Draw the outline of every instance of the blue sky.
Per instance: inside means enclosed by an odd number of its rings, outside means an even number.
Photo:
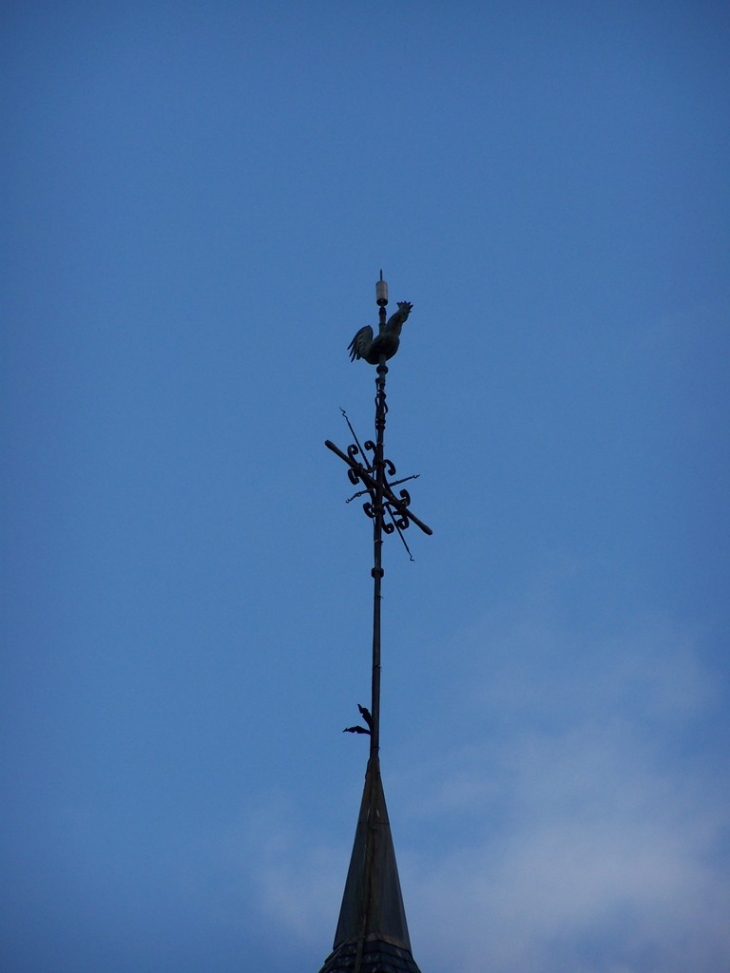
[[[343,406],[362,438],[371,433],[374,369],[348,361],[346,347],[357,328],[377,321],[373,285],[382,267],[394,300],[415,303],[388,377],[387,454],[413,483],[413,505],[435,536],[409,532],[414,564],[393,537],[385,548],[382,766],[415,957],[424,973],[448,968],[456,973],[716,973],[730,964],[728,717],[728,353],[730,349],[730,11],[720,2],[389,3],[25,3],[2,7],[3,598],[1,967],[9,973],[123,973],[317,969],[331,947],[362,787],[367,744],[342,733],[369,695],[371,533],[340,463],[323,440],[348,445]]]

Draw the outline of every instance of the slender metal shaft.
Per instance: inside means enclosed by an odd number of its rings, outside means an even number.
[[[381,653],[381,589],[384,572],[382,566],[382,543],[384,512],[385,471],[384,448],[384,435],[387,408],[385,390],[385,377],[388,371],[382,356],[377,367],[376,390],[376,414],[375,418],[376,436],[373,466],[375,484],[373,510],[374,565],[371,572],[374,580],[373,605],[372,689],[371,696],[370,758],[368,764],[368,771],[371,775],[378,772],[379,758]],[[367,835],[365,855],[363,910],[353,973],[361,973],[361,967],[371,899],[370,885],[372,881],[374,845],[372,832],[377,828],[377,823],[370,819]],[[380,324],[385,324],[385,306],[380,305]],[[372,776],[369,776],[371,791],[372,797]]]
[[[383,357],[377,367],[376,390],[376,438],[374,460],[375,484],[375,494],[373,526],[374,546],[374,565],[372,571],[374,582],[373,625],[372,680],[371,714],[372,718],[370,755],[377,758],[379,749],[380,712],[381,650],[381,588],[384,572],[382,566],[382,544],[384,509],[385,470],[384,449],[384,433],[386,421],[386,412],[385,377],[388,370]],[[380,307],[381,320],[385,320],[385,307]]]

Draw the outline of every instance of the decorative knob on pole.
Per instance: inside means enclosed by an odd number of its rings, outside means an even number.
[[[379,307],[385,307],[388,303],[388,285],[383,279],[382,269],[380,272],[380,279],[376,283],[376,302]]]

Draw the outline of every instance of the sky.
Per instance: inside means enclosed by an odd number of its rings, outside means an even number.
[[[414,302],[388,376],[387,455],[411,482],[412,508],[435,532],[407,531],[412,563],[396,535],[385,540],[381,762],[414,956],[423,973],[715,973],[730,966],[730,696],[728,566],[730,279],[730,8],[718,0],[525,0],[332,3],[5,0],[0,23],[2,378],[2,749],[0,967],[8,973],[210,973],[317,971],[331,949],[363,784],[368,743],[343,731],[369,697],[372,533],[341,463],[323,442],[350,443],[343,408],[361,440],[372,435],[374,368],[348,359],[347,345],[360,326],[377,323],[374,285],[382,268],[392,300]]]

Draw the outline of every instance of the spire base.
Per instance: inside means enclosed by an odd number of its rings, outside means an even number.
[[[403,946],[380,938],[368,939],[364,944],[361,953],[359,971],[357,970],[358,944],[357,940],[349,940],[343,943],[329,955],[319,973],[421,973],[410,951]]]

